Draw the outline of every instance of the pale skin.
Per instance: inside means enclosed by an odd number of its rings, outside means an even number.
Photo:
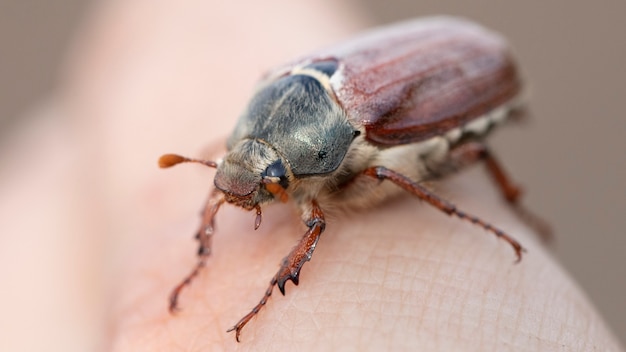
[[[53,208],[60,197],[75,196],[60,216],[71,220],[56,227],[40,225],[59,238],[45,251],[78,246],[70,256],[74,261],[60,292],[71,291],[53,303],[63,308],[68,328],[86,329],[93,342],[67,338],[81,347],[99,345],[116,351],[193,350],[442,350],[619,350],[617,343],[587,298],[523,222],[509,209],[480,165],[433,186],[437,193],[467,211],[500,227],[519,241],[528,251],[517,265],[512,247],[476,226],[448,216],[407,194],[371,209],[348,214],[327,211],[327,227],[310,262],[303,267],[299,287],[287,282],[284,298],[276,288],[266,307],[242,330],[241,343],[235,342],[234,334],[225,332],[257,303],[280,262],[305,231],[297,210],[287,203],[264,206],[262,226],[254,232],[255,212],[247,212],[225,204],[217,215],[213,251],[206,268],[179,298],[180,313],[171,316],[166,308],[169,292],[195,265],[196,244],[192,237],[199,222],[199,211],[212,185],[213,170],[197,165],[180,165],[174,170],[157,170],[156,161],[161,153],[175,152],[195,157],[219,158],[223,138],[229,133],[259,74],[272,64],[345,36],[362,25],[345,15],[332,14],[315,7],[290,10],[307,16],[280,17],[294,23],[325,18],[323,32],[306,25],[298,35],[310,38],[310,43],[291,42],[279,37],[260,44],[224,18],[238,9],[220,8],[226,15],[215,14],[214,26],[229,29],[220,35],[202,37],[215,32],[207,28],[181,33],[186,24],[206,25],[207,9],[190,4],[182,14],[165,5],[109,5],[88,25],[69,60],[52,111],[67,115],[38,156],[47,167],[57,165],[59,177],[51,179],[60,186],[46,186],[36,196],[40,206]],[[252,8],[240,21],[258,29],[260,20]],[[53,162],[69,152],[76,157],[67,169]],[[55,212],[40,211],[42,224],[54,223]],[[28,275],[31,283],[48,270],[39,266]],[[49,323],[41,325],[41,336],[51,335]],[[16,177],[16,188],[33,180]],[[212,44],[195,50],[194,41]],[[12,306],[27,306],[16,297]],[[229,43],[230,30],[239,45]],[[266,29],[280,34],[283,28]]]

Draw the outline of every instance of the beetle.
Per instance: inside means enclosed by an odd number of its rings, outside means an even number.
[[[285,295],[285,284],[289,279],[297,286],[301,267],[310,259],[326,224],[323,208],[327,205],[355,209],[370,207],[404,190],[448,214],[469,221],[504,240],[514,249],[518,262],[524,250],[521,244],[508,234],[477,217],[460,210],[425,187],[421,182],[440,178],[469,164],[483,161],[507,202],[517,206],[521,191],[510,179],[483,141],[492,128],[524,110],[521,101],[522,83],[514,60],[506,43],[499,35],[466,20],[447,17],[434,17],[406,22],[371,31],[345,43],[320,51],[277,68],[265,75],[227,142],[227,152],[220,162],[193,159],[174,154],[163,155],[158,162],[163,168],[186,162],[200,163],[216,169],[214,188],[203,210],[201,224],[195,238],[199,241],[197,266],[172,292],[169,301],[169,311],[176,311],[179,295],[205,265],[210,252],[215,216],[222,204],[228,203],[256,213],[255,229],[261,225],[261,206],[271,202],[292,200],[298,207],[307,230],[295,248],[285,257],[259,303],[231,329],[239,342],[241,330],[267,302],[275,285]]]

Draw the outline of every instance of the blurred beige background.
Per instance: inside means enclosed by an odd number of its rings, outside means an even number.
[[[529,1],[507,2],[488,0],[472,2],[440,1],[362,0],[354,2],[368,13],[372,23],[388,23],[399,19],[442,13],[469,17],[504,34],[513,45],[531,88],[533,119],[529,124],[505,129],[496,134],[492,143],[517,180],[521,181],[527,190],[526,202],[532,209],[550,219],[556,232],[555,252],[563,264],[584,288],[621,340],[626,342],[626,282],[624,278],[626,241],[625,231],[626,225],[626,193],[623,182],[626,178],[626,160],[625,151],[626,122],[622,107],[626,102],[626,73],[621,67],[626,61],[626,22],[623,18],[626,11],[626,1],[581,2],[555,2]],[[0,138],[8,134],[23,114],[44,98],[54,87],[56,71],[88,3],[80,0],[32,1],[0,0]]]

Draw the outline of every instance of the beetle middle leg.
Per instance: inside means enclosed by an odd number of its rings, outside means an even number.
[[[174,313],[178,308],[177,304],[180,293],[186,286],[190,285],[193,280],[206,265],[206,262],[211,251],[211,241],[214,230],[214,218],[220,207],[225,201],[221,192],[213,190],[206,203],[202,213],[202,219],[201,224],[195,236],[199,243],[198,253],[198,261],[191,272],[173,289],[169,297],[169,312]]]
[[[512,207],[518,216],[535,230],[544,242],[549,242],[553,239],[550,227],[545,221],[531,212],[519,203],[522,193],[522,189],[513,182],[504,170],[501,164],[490,151],[486,145],[480,142],[472,141],[460,145],[451,150],[448,162],[453,168],[459,168],[477,161],[483,161],[491,177],[505,199]]]
[[[325,228],[325,222],[323,212],[315,200],[311,202],[311,208],[310,213],[305,223],[309,228],[300,241],[283,260],[280,268],[271,281],[259,303],[245,316],[241,320],[227,331],[235,331],[237,341],[239,342],[240,333],[243,328],[261,309],[267,302],[272,293],[274,286],[277,285],[282,294],[285,295],[285,284],[289,279],[297,286],[299,282],[299,274],[304,263],[310,260],[314,250],[321,235]]]
[[[518,263],[521,259],[524,250],[520,243],[503,231],[477,217],[464,212],[460,210],[454,205],[444,200],[426,188],[420,185],[409,178],[399,173],[381,166],[367,168],[362,172],[366,175],[381,180],[388,180],[421,199],[449,215],[453,215],[477,225],[494,234],[498,237],[503,239],[511,245],[515,251]]]

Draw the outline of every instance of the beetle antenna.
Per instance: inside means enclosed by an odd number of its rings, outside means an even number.
[[[217,168],[217,163],[213,161],[201,160],[199,159],[189,158],[175,154],[165,154],[160,157],[158,161],[159,167],[163,168],[167,168],[171,167],[180,163],[188,162],[195,163],[199,163],[212,168]]]

